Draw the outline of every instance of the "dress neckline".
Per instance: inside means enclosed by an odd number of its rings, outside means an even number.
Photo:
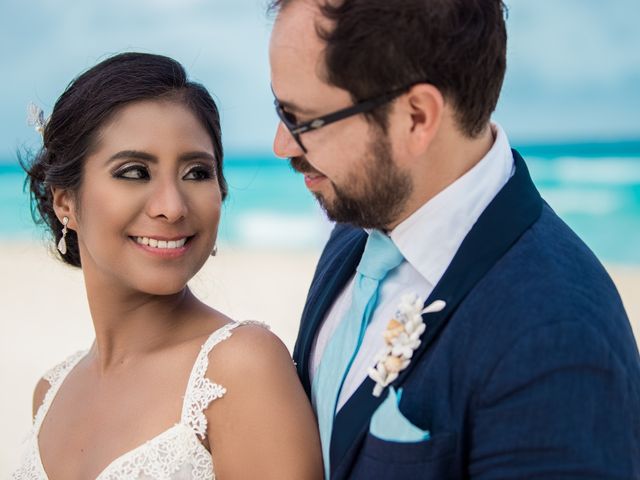
[[[143,448],[149,448],[159,443],[167,437],[185,435],[191,436],[197,447],[201,449],[205,454],[210,456],[211,454],[200,441],[197,436],[187,425],[181,423],[177,423],[147,440],[110,461],[100,472],[94,480],[99,480],[115,471],[119,468],[126,462],[133,458],[140,453]],[[38,438],[34,436],[35,449],[38,467],[41,475],[45,480],[50,480],[43,464],[39,448]],[[181,428],[185,432],[178,432]]]
[[[198,447],[205,451],[207,455],[211,456],[210,451],[205,448],[200,439],[206,435],[206,419],[204,412],[200,412],[205,421],[198,417],[194,422],[188,420],[189,413],[196,414],[188,404],[191,392],[197,380],[195,377],[200,374],[204,375],[208,366],[208,353],[216,344],[230,336],[233,329],[241,325],[252,323],[264,324],[252,321],[228,322],[212,332],[200,349],[190,373],[179,422],[133,448],[116,457],[105,466],[97,476],[95,480],[99,480],[139,453],[143,448],[154,445],[173,433],[180,436],[180,428],[197,443]],[[44,378],[49,381],[50,386],[36,414],[31,437],[37,466],[41,475],[46,480],[50,480],[44,466],[39,446],[39,435],[42,424],[56,396],[59,389],[68,375],[87,354],[89,350],[83,350],[77,352],[47,374]],[[217,398],[225,394],[226,389],[209,381],[205,378],[210,387],[216,390]]]

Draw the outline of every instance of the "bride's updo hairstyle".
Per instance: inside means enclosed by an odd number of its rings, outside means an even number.
[[[215,103],[208,91],[200,84],[189,81],[181,64],[165,56],[141,53],[123,53],[104,60],[72,81],[57,101],[43,132],[43,148],[28,162],[22,162],[28,176],[26,182],[30,190],[32,215],[37,224],[45,224],[57,244],[61,237],[62,226],[53,209],[52,187],[57,187],[77,194],[82,183],[84,162],[95,146],[100,130],[122,106],[132,102],[146,100],[169,100],[181,103],[191,111],[210,135],[214,150],[216,165],[216,174],[223,200],[228,192],[222,169],[223,155],[219,114]],[[81,266],[77,235],[70,229],[66,237],[67,250],[65,254],[58,253],[64,262],[77,267]]]

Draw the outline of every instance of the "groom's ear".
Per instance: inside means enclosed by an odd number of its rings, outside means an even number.
[[[411,88],[403,98],[400,112],[405,118],[404,122],[407,148],[410,155],[415,157],[420,156],[426,151],[439,130],[445,110],[445,103],[443,95],[438,88],[429,84],[417,84]]]
[[[73,230],[77,230],[77,203],[76,194],[70,190],[57,187],[51,187],[53,209],[61,224],[63,217],[69,217],[68,228]]]

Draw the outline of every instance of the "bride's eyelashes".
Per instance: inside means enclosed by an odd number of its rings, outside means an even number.
[[[207,165],[199,165],[201,164],[191,167],[183,177],[184,180],[194,180],[199,181],[210,180],[215,178],[215,170],[213,166]]]
[[[134,163],[132,164],[126,164],[117,168],[111,173],[114,178],[129,180],[149,180],[151,177],[148,169],[146,165]]]
[[[151,179],[151,174],[148,167],[146,165],[138,163],[128,163],[119,167],[112,172],[112,177],[114,178],[126,180],[138,180],[147,181]],[[203,181],[215,179],[215,168],[211,165],[198,164],[189,168],[182,177],[183,180]]]

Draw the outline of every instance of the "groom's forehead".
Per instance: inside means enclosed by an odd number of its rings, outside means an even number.
[[[270,49],[282,49],[293,48],[303,50],[324,50],[325,43],[318,34],[319,29],[322,31],[330,31],[332,26],[330,21],[322,15],[317,3],[313,1],[299,0],[291,3],[277,15],[272,31],[270,42]]]
[[[313,77],[320,79],[326,78],[324,55],[326,44],[318,35],[317,30],[318,25],[328,24],[314,3],[305,1],[295,1],[277,15],[271,35],[269,49],[269,56],[271,68],[272,82],[276,90],[282,80],[293,75],[308,80]]]

